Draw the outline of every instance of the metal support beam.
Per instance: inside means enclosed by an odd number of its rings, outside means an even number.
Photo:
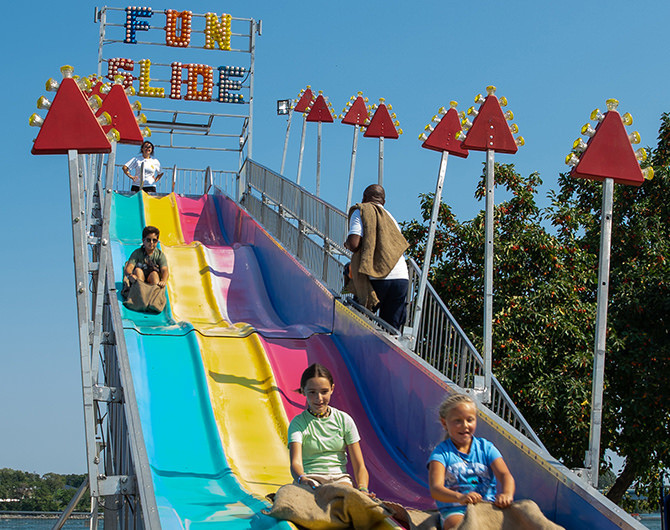
[[[614,181],[610,178],[606,178],[603,183],[601,217],[601,235],[598,278],[595,342],[593,365],[592,395],[589,445],[585,465],[587,469],[589,481],[593,487],[597,489],[599,474],[600,450],[600,443],[602,424],[604,373],[606,348],[608,298],[610,259],[611,247]]]
[[[494,189],[495,185],[494,174],[494,159],[495,151],[487,149],[485,217],[485,253],[484,276],[484,313],[483,332],[484,382],[484,392],[482,396],[482,401],[487,404],[491,402],[492,368],[492,337],[493,293],[493,266],[494,244]]]

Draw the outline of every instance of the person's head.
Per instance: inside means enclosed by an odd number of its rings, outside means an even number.
[[[160,235],[159,229],[153,226],[148,226],[144,227],[142,234],[143,245],[146,251],[152,253],[155,249],[158,243]]]
[[[472,398],[465,394],[451,394],[444,400],[440,406],[439,411],[440,420],[448,436],[459,450],[464,448],[468,451],[477,426],[477,408],[476,404]]]
[[[362,203],[375,203],[379,204],[383,206],[385,203],[385,190],[381,185],[377,184],[370,185],[364,190]]]
[[[154,152],[154,146],[152,142],[148,141],[144,141],[141,146],[141,154],[146,158],[153,156]]]
[[[334,389],[334,383],[333,378],[329,370],[322,365],[315,363],[307,368],[302,374],[300,382],[300,391],[306,398],[307,404],[310,410],[315,414],[321,414],[327,411],[331,396]]]

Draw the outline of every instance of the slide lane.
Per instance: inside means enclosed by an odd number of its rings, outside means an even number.
[[[207,256],[218,256],[217,263],[234,268],[235,255],[231,247],[218,247],[207,250],[198,242],[179,241],[172,237],[173,246],[164,246],[171,269],[170,287],[173,311],[177,319],[188,321],[198,333],[198,339],[208,385],[211,404],[229,465],[236,470],[236,476],[248,490],[260,496],[276,491],[278,486],[291,480],[287,465],[286,433],[287,421],[279,400],[265,352],[253,330],[243,322],[239,327],[229,325],[225,306],[219,307],[217,297],[224,302],[231,282],[218,280],[220,272],[208,264]],[[226,242],[219,228],[220,237],[214,237],[213,225],[218,224],[215,210],[208,206],[206,198],[196,201],[170,196],[159,199],[145,197],[145,214],[148,222],[157,226],[169,226],[170,233],[181,237],[183,225],[187,234],[205,233],[213,243]],[[177,209],[177,203],[185,207],[185,215]]]
[[[202,276],[181,266],[185,263],[199,263],[198,251],[194,245],[189,251],[194,257],[183,257],[179,251],[174,255],[175,269],[168,285],[169,301],[166,311],[158,315],[141,314],[121,308],[137,400],[163,528],[192,528],[219,523],[228,528],[282,527],[291,528],[289,524],[275,521],[259,513],[267,504],[258,497],[277,487],[255,487],[256,491],[241,484],[239,472],[235,472],[221,442],[224,433],[220,427],[227,422],[238,423],[238,418],[213,412],[210,391],[214,387],[239,385],[239,381],[226,381],[228,373],[247,373],[240,368],[258,347],[251,340],[230,338],[226,344],[208,344],[191,324],[172,315],[172,304],[176,294],[179,301],[178,310],[187,313],[194,310],[188,307],[189,294],[179,296],[181,287],[189,284],[182,276]],[[133,250],[141,245],[141,231],[145,223],[160,226],[163,251],[169,253],[180,248],[181,229],[172,200],[157,200],[157,208],[152,208],[151,198],[143,205],[150,214],[143,215],[141,193],[131,197],[115,195],[112,216],[112,253],[115,267],[119,269]],[[284,477],[276,477],[273,470],[263,469],[247,473],[248,484],[285,483]],[[206,367],[202,360],[210,356],[207,351],[232,360],[243,358],[243,362]],[[219,325],[222,318],[211,298],[203,303],[211,320],[204,324]],[[257,388],[267,385],[267,376],[260,373]],[[252,436],[266,440],[273,437],[251,430]],[[282,451],[286,452],[284,441],[277,435]],[[175,246],[168,248],[163,234]],[[268,418],[277,416],[266,411]]]

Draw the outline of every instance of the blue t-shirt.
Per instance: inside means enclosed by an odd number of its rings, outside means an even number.
[[[496,480],[491,467],[491,463],[502,456],[498,449],[489,441],[481,438],[473,437],[469,454],[464,454],[457,450],[452,441],[448,438],[437,446],[430,455],[428,462],[435,461],[445,466],[445,481],[444,486],[449,489],[461,493],[468,493],[474,491],[480,494],[484,500],[491,502],[495,501],[496,491]],[[463,505],[457,503],[444,503],[436,500],[438,509],[449,508]]]

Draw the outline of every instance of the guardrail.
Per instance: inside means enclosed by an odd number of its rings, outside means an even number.
[[[343,285],[343,269],[351,254],[343,246],[348,230],[348,219],[346,214],[273,171],[247,158],[241,171],[246,187],[241,203],[254,217],[332,291],[339,293]],[[428,283],[423,310],[423,317],[418,330],[404,329],[404,335],[417,333],[415,353],[462,388],[475,390],[485,368],[482,358],[432,286]],[[494,376],[492,382],[491,403],[487,405],[492,411],[539,446],[545,447]],[[410,284],[408,291],[408,322],[413,322],[421,270],[413,260],[409,260]]]

